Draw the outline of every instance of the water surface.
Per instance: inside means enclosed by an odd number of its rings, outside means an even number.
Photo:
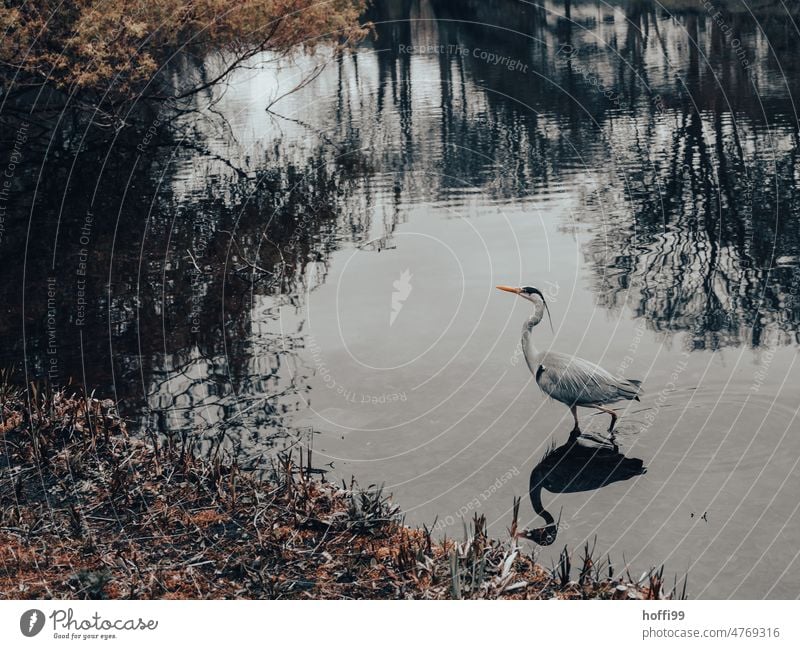
[[[440,534],[461,535],[462,519],[484,514],[493,533],[504,534],[517,495],[525,525],[541,526],[527,499],[529,475],[549,449],[563,446],[572,424],[567,408],[542,398],[518,350],[527,303],[493,289],[496,284],[537,285],[548,297],[555,327],[535,330],[538,346],[577,354],[646,384],[646,398],[628,407],[617,428],[621,453],[642,462],[647,472],[584,491],[577,483],[541,493],[545,508],[562,519],[556,543],[540,551],[544,563],[596,536],[619,572],[627,563],[633,575],[665,562],[669,575],[689,573],[689,593],[696,597],[798,597],[800,432],[797,419],[800,265],[796,97],[800,80],[797,21],[777,2],[753,15],[730,2],[721,19],[690,3],[606,2],[485,3],[415,0],[374,7],[375,35],[355,51],[327,63],[313,82],[294,94],[281,96],[325,59],[325,52],[239,72],[224,91],[198,99],[197,110],[151,141],[125,131],[113,140],[91,138],[65,120],[56,138],[27,145],[0,242],[3,258],[2,356],[20,382],[47,378],[118,398],[124,416],[159,433],[224,438],[257,465],[278,447],[312,439],[315,462],[337,479],[355,475],[361,484],[385,483],[412,523],[435,523]],[[603,435],[608,417],[582,412],[585,432]]]

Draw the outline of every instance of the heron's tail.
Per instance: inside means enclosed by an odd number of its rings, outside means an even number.
[[[625,384],[620,386],[620,394],[625,398],[631,400],[631,399],[639,401],[639,396],[643,394],[643,390],[641,386],[642,381],[633,379],[625,379]]]

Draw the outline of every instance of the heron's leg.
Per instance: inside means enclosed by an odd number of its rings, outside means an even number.
[[[571,436],[576,436],[580,434],[580,430],[577,412],[577,406],[573,405],[570,409],[574,419],[574,427],[571,432]]]
[[[598,405],[592,406],[597,409],[610,415],[611,419],[610,425],[608,431],[613,433],[616,422],[618,417],[615,411]]]

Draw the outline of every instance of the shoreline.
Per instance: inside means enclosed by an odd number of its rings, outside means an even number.
[[[662,570],[649,572],[643,583],[609,572],[588,545],[580,552],[562,551],[560,563],[551,571],[536,562],[530,543],[513,540],[517,521],[513,519],[506,540],[488,537],[483,517],[475,516],[463,540],[435,540],[432,529],[405,527],[399,507],[376,486],[338,485],[325,481],[301,450],[277,454],[262,479],[240,468],[236,460],[217,448],[201,456],[192,443],[140,438],[130,433],[112,401],[31,390],[25,393],[3,387],[0,426],[0,590],[0,599],[263,599],[286,598],[315,599],[661,599],[686,595],[665,587]]]

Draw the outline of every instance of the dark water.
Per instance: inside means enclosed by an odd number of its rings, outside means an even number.
[[[297,93],[279,98],[326,58],[323,54],[240,72],[225,90],[197,100],[197,112],[169,121],[157,114],[138,116],[138,127],[102,137],[65,115],[54,135],[41,138],[37,124],[5,130],[10,186],[0,199],[2,365],[15,368],[15,380],[74,384],[120,400],[125,417],[161,433],[224,437],[253,460],[313,431],[314,461],[363,484],[384,482],[414,523],[437,521],[440,533],[461,534],[461,518],[484,513],[494,533],[504,534],[517,495],[525,524],[541,526],[527,497],[529,475],[539,466],[543,506],[561,520],[558,539],[540,555],[548,564],[565,543],[574,549],[595,536],[621,571],[626,560],[633,575],[665,562],[669,574],[689,573],[689,593],[696,597],[797,597],[800,593],[800,429],[798,413],[800,310],[800,222],[797,105],[800,76],[800,19],[778,2],[760,2],[752,13],[733,1],[718,15],[692,2],[380,2],[371,12],[376,35],[355,52],[327,63],[315,80]],[[618,428],[626,472],[563,449],[572,422],[567,409],[541,396],[518,350],[526,303],[492,288],[497,284],[538,285],[549,298],[555,330],[536,328],[538,345],[575,353],[644,382],[648,396],[625,411]],[[560,468],[543,472],[540,461],[550,448],[562,449]],[[608,421],[582,412],[585,432],[602,434]]]

